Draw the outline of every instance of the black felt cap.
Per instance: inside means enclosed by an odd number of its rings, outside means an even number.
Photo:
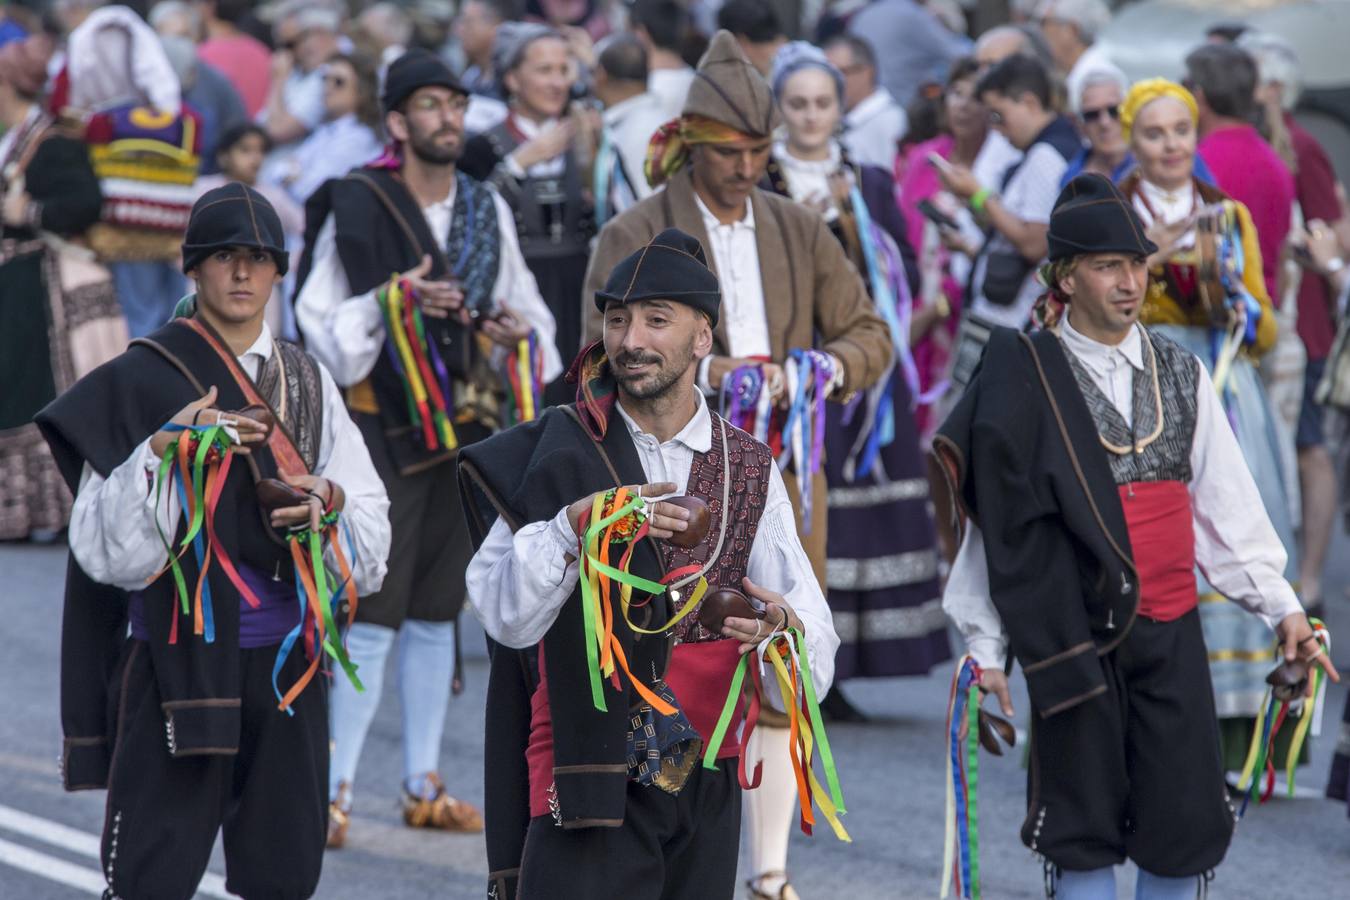
[[[1048,257],[1051,262],[1083,254],[1096,253],[1122,253],[1148,256],[1159,248],[1147,238],[1142,222],[1130,203],[1110,180],[1102,175],[1093,173],[1078,175],[1061,191],[1050,217],[1048,236]]]
[[[276,262],[278,273],[284,275],[288,268],[288,254],[285,248],[285,234],[278,215],[268,200],[258,191],[239,182],[230,182],[208,192],[198,199],[192,209],[181,250],[184,274],[196,268],[207,256],[221,249],[240,246],[260,249],[269,252]]]
[[[706,314],[714,328],[718,322],[720,305],[720,290],[717,277],[708,266],[705,252],[696,238],[676,228],[670,228],[659,233],[652,240],[616,265],[602,290],[596,292],[595,303],[602,313],[609,303],[625,304],[638,301],[663,299],[688,305]]]
[[[391,63],[386,72],[383,92],[381,98],[382,108],[386,113],[396,108],[404,100],[419,88],[434,86],[444,87],[461,94],[469,94],[445,62],[435,54],[422,48],[414,48],[406,52]]]

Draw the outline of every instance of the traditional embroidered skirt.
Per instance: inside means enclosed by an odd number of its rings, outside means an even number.
[[[845,425],[845,408],[837,403],[828,405],[824,466],[829,488],[827,594],[841,644],[837,654],[835,679],[924,675],[935,665],[952,658],[937,576],[936,536],[929,498],[929,488],[906,386],[898,373],[894,373],[895,440],[881,450],[871,473],[851,483],[843,477],[844,463],[862,428],[862,409]]]
[[[1266,691],[1265,678],[1275,664],[1274,636],[1264,622],[1217,593],[1197,570],[1201,616],[1214,685],[1217,713],[1221,720],[1225,766],[1230,770],[1241,769],[1251,735],[1252,719],[1258,712]],[[1280,438],[1264,387],[1256,370],[1246,359],[1234,361],[1224,400],[1241,449],[1261,495],[1267,513],[1288,555],[1284,576],[1292,581],[1298,577],[1298,551],[1287,493]],[[1209,331],[1204,328],[1158,324],[1151,328],[1191,350],[1210,368]]]
[[[6,250],[10,255],[0,265],[0,540],[26,539],[34,531],[57,531],[67,525],[72,500],[49,449],[31,418],[79,377],[125,349],[126,333],[106,270],[74,253],[60,254],[36,239]]]

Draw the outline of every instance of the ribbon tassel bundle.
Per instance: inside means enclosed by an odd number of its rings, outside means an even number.
[[[771,414],[771,403],[761,365],[756,364],[736,367],[723,382],[721,394],[721,413],[731,424],[751,434],[763,443],[769,444],[769,426]]]
[[[340,513],[331,510],[322,517],[320,531],[304,528],[291,530],[286,537],[294,565],[297,595],[299,599],[300,621],[281,643],[273,668],[272,682],[279,709],[293,715],[292,704],[314,677],[325,654],[338,664],[358,692],[365,691],[355,664],[351,661],[333,617],[333,601],[344,595],[349,606],[343,635],[351,627],[356,613],[358,601],[350,567],[339,540]],[[302,634],[309,667],[283,695],[278,685],[281,669]],[[325,542],[332,550],[341,580],[331,588],[323,556]],[[353,547],[348,534],[348,545]]]
[[[386,286],[376,292],[386,331],[385,349],[403,384],[411,422],[421,432],[426,446],[429,450],[457,448],[457,440],[453,426],[453,397],[448,371],[433,341],[427,339],[424,320],[416,294],[407,283],[395,276]]]
[[[948,383],[943,380],[926,392],[922,390],[918,369],[911,350],[909,338],[913,311],[913,301],[906,281],[904,264],[892,239],[873,222],[859,188],[855,183],[850,190],[849,199],[863,253],[870,292],[879,313],[886,322],[892,339],[895,361],[909,391],[911,410],[934,403],[947,389]],[[861,404],[866,403],[864,425],[843,467],[844,477],[850,481],[869,475],[881,448],[891,444],[896,436],[893,400],[893,382],[889,374],[850,405],[845,422],[849,422]]]
[[[784,709],[789,719],[789,748],[799,796],[800,826],[804,834],[811,835],[815,824],[814,808],[818,807],[839,841],[852,842],[840,819],[846,810],[831,748],[823,725],[802,633],[793,627],[767,636],[752,653],[743,654],[736,668],[721,714],[705,749],[703,767],[710,769],[716,768],[716,758],[742,700],[748,705],[738,764],[738,776],[742,789],[756,789],[760,783],[761,763],[756,764],[753,777],[746,776],[746,761],[750,736],[758,721],[763,687],[761,672],[766,663],[772,668]],[[822,786],[813,768],[817,747],[829,790]],[[742,690],[748,672],[755,688],[746,694]],[[751,665],[752,656],[758,663]]]
[[[783,431],[783,452],[778,461],[781,470],[795,461],[800,490],[803,531],[811,533],[812,484],[821,467],[826,419],[826,400],[829,386],[835,375],[833,360],[824,352],[812,349],[792,349],[783,366],[790,405]]]
[[[619,583],[621,615],[632,630],[644,634],[664,633],[695,609],[707,590],[707,580],[701,577],[680,608],[669,621],[657,628],[643,628],[632,623],[628,610],[648,604],[654,596],[665,593],[669,585],[697,570],[696,565],[668,572],[661,583],[632,574],[629,569],[635,544],[648,534],[649,527],[643,498],[624,487],[596,496],[592,509],[583,514],[580,524],[580,572],[587,664],[593,703],[597,710],[606,711],[602,680],[609,679],[616,690],[621,689],[618,673],[620,669],[635,690],[655,711],[668,717],[677,711],[632,674],[621,645],[614,631],[612,585]],[[627,544],[617,566],[611,565],[612,544]],[[631,595],[634,589],[648,593],[646,601],[634,602]]]
[[[152,578],[151,582],[171,571],[178,603],[175,607],[169,642],[177,643],[179,616],[192,616],[194,633],[210,644],[215,640],[214,614],[208,573],[214,561],[250,606],[257,608],[260,602],[241,577],[215,533],[215,512],[232,464],[236,436],[225,426],[185,426],[169,423],[162,430],[180,433],[165,449],[156,477],[156,506],[166,492],[177,497],[187,527],[176,551],[156,519],[156,526],[168,556],[166,563]],[[198,570],[195,588],[190,594],[179,560],[190,545],[194,549]]]
[[[505,371],[513,412],[507,419],[514,423],[533,421],[542,409],[542,400],[544,388],[543,377],[543,352],[536,333],[531,331],[530,335],[519,342],[516,348],[506,356]]]
[[[978,811],[977,802],[979,749],[980,667],[968,654],[958,662],[949,697],[947,721],[945,833],[941,898],[948,897],[953,887],[957,896],[977,900],[981,897],[978,849]]]
[[[1238,818],[1244,815],[1251,800],[1256,798],[1259,804],[1265,803],[1273,795],[1275,775],[1275,739],[1291,714],[1299,719],[1288,749],[1285,764],[1288,795],[1293,798],[1295,790],[1295,771],[1302,748],[1309,733],[1320,734],[1322,703],[1326,688],[1326,676],[1318,666],[1311,665],[1308,674],[1312,687],[1312,696],[1280,699],[1274,687],[1269,687],[1254,726],[1252,741],[1237,788],[1244,795]],[[1330,632],[1319,619],[1310,619],[1317,640],[1325,653],[1330,653]]]

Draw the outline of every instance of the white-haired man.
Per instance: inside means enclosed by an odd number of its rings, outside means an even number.
[[[379,2],[364,10],[356,19],[356,24],[367,40],[369,50],[378,63],[382,88],[385,71],[390,64],[405,53],[413,38],[414,26],[411,17],[404,8],[394,2]]]
[[[1078,155],[1072,158],[1061,181],[1061,188],[1082,172],[1094,172],[1115,180],[1117,174],[1121,174],[1130,156],[1120,121],[1120,110],[1129,88],[1129,80],[1120,69],[1111,64],[1085,73],[1079,93],[1068,96],[1069,105],[1077,126],[1085,141],[1083,148]]]
[[[1067,95],[1072,101],[1082,92],[1084,80],[1089,73],[1110,64],[1110,60],[1100,48],[1095,45],[1096,38],[1109,22],[1111,17],[1110,7],[1103,0],[1042,0],[1036,12],[1035,18],[1050,49],[1057,70],[1064,81]]]

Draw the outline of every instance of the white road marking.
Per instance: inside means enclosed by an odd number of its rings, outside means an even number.
[[[78,866],[0,838],[0,865],[7,865],[100,897],[106,885],[104,878],[99,871]]]
[[[0,829],[96,860],[100,859],[100,840],[98,836],[51,821],[5,805],[0,805]],[[106,886],[105,878],[98,869],[87,869],[0,838],[0,862],[78,888],[88,888],[100,895]],[[198,896],[230,900],[235,896],[226,891],[224,877],[208,871],[203,877],[198,889]]]

